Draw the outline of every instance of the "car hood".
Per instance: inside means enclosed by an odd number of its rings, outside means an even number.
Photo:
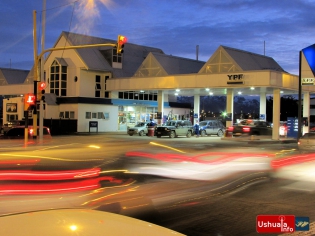
[[[110,235],[114,236],[129,235],[141,236],[154,235],[158,236],[163,235],[167,236],[168,235],[184,235],[163,227],[129,217],[121,215],[93,210],[79,209],[62,209],[60,210],[53,210],[33,212],[4,216],[0,217],[0,235],[28,236],[32,235],[59,236],[74,235],[78,236],[83,235],[90,235],[97,236]]]

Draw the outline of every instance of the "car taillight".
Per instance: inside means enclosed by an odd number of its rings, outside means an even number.
[[[250,132],[250,127],[243,127],[243,132]]]
[[[231,126],[229,128],[228,126],[228,131],[231,132],[233,132],[234,128],[235,127]]]
[[[29,132],[32,136],[33,132],[33,129],[29,129]]]

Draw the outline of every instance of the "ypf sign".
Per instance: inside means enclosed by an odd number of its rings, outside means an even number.
[[[314,85],[314,81],[315,79],[313,78],[302,78],[302,82],[301,80],[302,84],[303,85]]]

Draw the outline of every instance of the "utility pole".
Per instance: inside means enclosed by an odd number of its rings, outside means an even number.
[[[43,105],[44,107],[44,102],[41,98],[40,100],[39,109],[39,138],[41,142],[43,139],[43,124],[44,112]],[[41,51],[43,51],[46,49],[44,48],[45,42],[45,28],[46,10],[46,0],[43,0],[43,4],[42,19],[42,26],[41,45]],[[44,58],[40,58],[40,73],[41,71],[40,78],[40,82],[44,82],[44,60],[45,62]]]
[[[37,47],[37,41],[36,22],[36,12],[34,9],[33,14],[33,31],[34,49],[34,66],[33,71],[34,79],[33,77],[34,85],[34,95],[37,96],[37,91],[38,73],[38,59],[37,54],[38,56]],[[36,139],[37,137],[37,110],[36,101],[35,104],[33,112],[33,138]]]

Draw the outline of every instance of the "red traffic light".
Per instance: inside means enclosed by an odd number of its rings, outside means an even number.
[[[127,43],[128,40],[127,37],[120,35],[118,37],[118,44],[122,45],[126,43]]]
[[[117,49],[117,54],[119,54],[123,53],[124,44],[128,41],[127,38],[127,37],[120,35],[118,35],[117,42],[116,51]]]
[[[44,82],[40,82],[38,86],[39,90],[42,90],[46,88],[46,83]]]
[[[25,97],[25,103],[29,105],[34,105],[35,104],[36,98],[34,94],[27,94]]]

